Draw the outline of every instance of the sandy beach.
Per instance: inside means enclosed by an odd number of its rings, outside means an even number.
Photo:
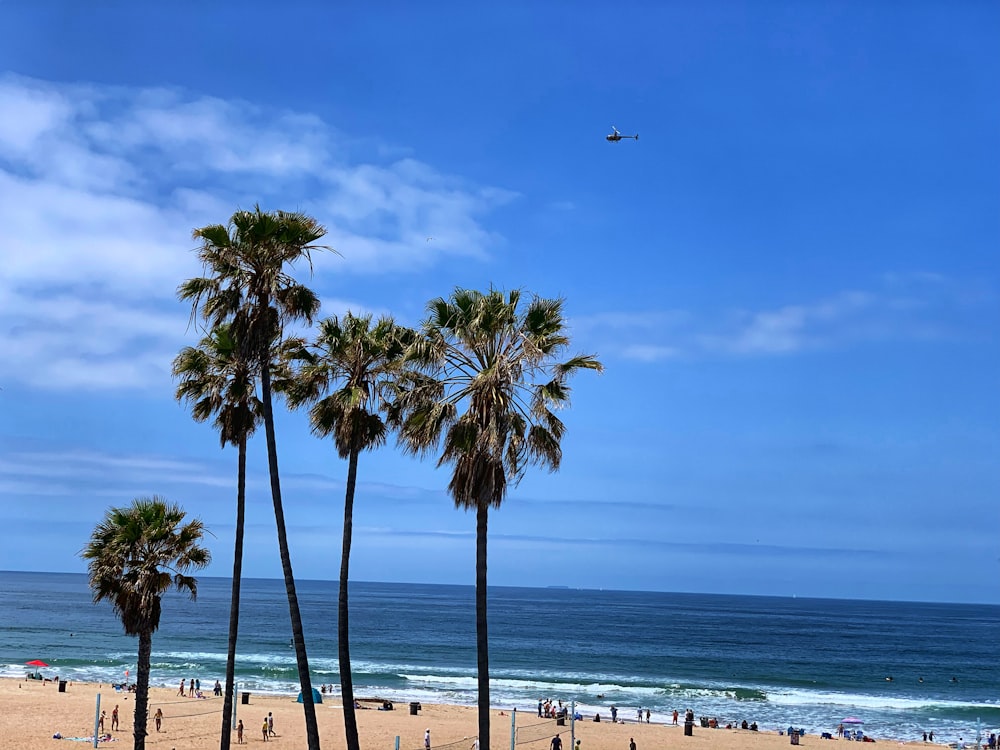
[[[64,738],[92,736],[96,695],[101,693],[101,708],[107,711],[106,730],[123,746],[132,746],[133,695],[117,692],[108,685],[72,683],[61,694],[55,682],[0,679],[0,733],[7,747],[17,750],[49,746],[88,747],[90,743],[52,739],[58,731]],[[656,722],[670,717],[654,717],[651,724],[593,722],[591,717],[575,723],[575,735],[581,742],[580,750],[629,750],[630,738],[634,738],[638,750],[673,748],[696,750],[775,749],[790,746],[789,738],[773,732],[695,728],[693,737],[683,737],[683,727]],[[418,715],[410,715],[408,705],[396,705],[393,711],[358,710],[359,733],[363,750],[393,750],[398,735],[401,750],[422,750],[424,731],[430,728],[433,750],[469,750],[477,730],[477,716],[475,707],[424,703]],[[150,692],[150,718],[159,707],[164,713],[162,732],[156,733],[151,717],[147,747],[177,750],[217,748],[223,698],[190,699],[177,696],[175,689],[153,688]],[[287,696],[251,695],[249,705],[238,704],[238,716],[245,724],[245,744],[263,745],[261,724],[269,712],[274,714],[275,747],[305,748],[305,737],[302,706]],[[552,735],[558,730],[563,740],[563,750],[570,750],[570,724],[558,727],[530,712],[517,713],[518,747],[527,750],[548,750]],[[342,709],[338,700],[330,699],[316,707],[323,747],[336,748],[344,746]],[[511,712],[496,710],[491,720],[493,750],[510,747]],[[843,742],[805,735],[800,746],[820,748]],[[110,716],[116,704],[119,708],[120,730],[110,733]]]

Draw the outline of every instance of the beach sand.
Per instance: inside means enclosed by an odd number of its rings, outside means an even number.
[[[97,692],[101,693],[101,708],[107,711],[106,731],[110,732],[110,716],[115,705],[119,706],[120,730],[112,733],[117,741],[100,745],[131,747],[134,695],[117,692],[107,685],[72,683],[60,694],[57,683],[0,678],[0,733],[5,747],[18,750],[58,746],[64,749],[91,747],[92,743],[52,739],[58,731],[64,738],[92,736]],[[638,750],[735,750],[742,747],[763,750],[789,747],[789,737],[772,732],[695,728],[693,737],[683,737],[683,727],[664,724],[670,717],[654,716],[651,724],[611,724],[604,715],[600,724],[588,718],[575,724],[576,738],[581,740],[581,750],[629,750],[629,738],[634,738]],[[419,715],[409,715],[409,704],[396,704],[393,711],[366,709],[357,711],[361,747],[365,750],[393,750],[396,736],[400,737],[400,750],[423,750],[424,731],[430,727],[433,750],[470,750],[477,727],[476,707],[423,703]],[[176,696],[176,689],[152,688],[150,692],[148,747],[181,750],[218,748],[223,698],[192,699]],[[270,739],[272,749],[306,747],[302,706],[289,697],[251,694],[249,705],[238,704],[236,715],[244,721],[244,743],[262,747],[261,725],[269,712],[273,713],[276,736]],[[571,750],[569,723],[556,727],[553,722],[537,718],[534,711],[518,711],[518,750],[549,750],[551,738],[558,730],[563,741],[563,750]],[[341,702],[331,698],[316,707],[322,747],[331,749],[345,747]],[[511,716],[509,711],[494,710],[491,721],[492,750],[505,750],[510,747]],[[801,739],[801,747],[826,750],[844,741],[830,741],[807,735]],[[160,734],[155,731],[152,717],[158,707],[165,714]],[[885,740],[882,744],[903,744]]]

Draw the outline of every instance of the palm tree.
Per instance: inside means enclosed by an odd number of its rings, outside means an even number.
[[[420,338],[407,357],[421,370],[415,374],[404,373],[390,413],[390,422],[400,427],[401,444],[412,453],[426,453],[443,444],[437,466],[452,465],[449,493],[458,508],[474,509],[477,515],[476,604],[479,738],[487,749],[490,742],[488,637],[487,628],[487,533],[489,508],[500,508],[510,485],[519,483],[528,465],[537,464],[555,472],[561,463],[561,441],[565,428],[553,411],[569,404],[568,376],[581,369],[603,371],[602,363],[588,354],[557,362],[569,344],[562,301],[535,297],[521,310],[519,290],[506,295],[492,288],[486,293],[457,289],[449,299],[431,300]]]
[[[88,562],[89,583],[96,602],[108,601],[121,621],[126,634],[139,637],[134,722],[134,749],[144,750],[147,732],[149,675],[152,635],[159,626],[162,596],[172,588],[189,593],[193,600],[197,596],[197,580],[186,573],[206,567],[211,558],[209,551],[199,545],[206,530],[200,520],[184,522],[185,514],[179,506],[155,496],[136,498],[130,506],[110,509],[95,529],[88,544],[79,554]]]
[[[255,380],[246,359],[242,357],[229,325],[223,323],[202,339],[197,347],[185,347],[173,361],[173,375],[180,380],[176,390],[176,398],[191,403],[193,418],[201,423],[214,416],[214,423],[219,432],[221,446],[232,445],[238,448],[237,502],[234,555],[224,700],[220,748],[226,750],[230,747],[235,675],[235,661],[238,632],[245,517],[246,459],[247,442],[260,420],[261,405],[255,391]]]
[[[231,324],[238,350],[261,380],[261,400],[268,458],[271,491],[305,717],[308,750],[319,750],[320,743],[303,629],[288,545],[278,470],[271,384],[272,359],[282,338],[285,324],[294,321],[311,323],[319,307],[319,300],[309,288],[296,282],[285,268],[303,260],[311,264],[311,251],[324,248],[316,244],[326,230],[312,218],[300,213],[263,212],[258,205],[254,210],[241,210],[234,213],[227,225],[211,225],[195,230],[192,235],[202,243],[198,253],[206,272],[206,276],[186,280],[177,290],[181,299],[193,301],[193,315],[200,314],[213,327],[227,322]]]
[[[415,332],[398,326],[388,317],[380,318],[373,327],[371,315],[355,316],[349,312],[339,319],[335,316],[321,321],[314,346],[307,348],[302,341],[291,342],[289,357],[300,365],[294,378],[279,386],[292,408],[311,402],[310,419],[313,432],[323,437],[332,436],[339,456],[348,459],[348,473],[344,505],[344,517],[338,603],[338,656],[347,750],[360,750],[350,662],[348,584],[353,522],[353,510],[359,454],[385,443],[387,428],[379,413],[385,408],[387,392],[401,368],[406,348],[415,338]]]

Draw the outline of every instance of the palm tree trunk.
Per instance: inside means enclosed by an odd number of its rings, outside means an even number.
[[[341,566],[340,571],[338,608],[338,656],[345,727],[347,750],[360,750],[359,738],[354,700],[349,644],[349,618],[348,595],[349,569],[353,522],[353,504],[355,491],[359,451],[355,448],[350,451],[349,466],[345,499]]]
[[[487,548],[488,504],[480,502],[477,509],[476,585],[476,624],[478,680],[478,723],[480,746],[481,750],[490,750],[490,692],[487,613]]]
[[[269,369],[267,359],[261,370],[262,398],[271,490],[278,537],[280,555],[289,607],[293,639],[303,703],[308,750],[320,750],[320,742],[303,629],[290,557],[280,489]]]
[[[237,507],[232,585],[225,684],[225,692],[221,731],[220,750],[229,750],[231,739],[232,721],[235,681],[235,662],[238,631],[242,563],[244,536],[245,510],[246,454],[247,438],[244,433],[239,440]]]
[[[139,647],[137,661],[136,686],[134,720],[134,750],[144,750],[147,731],[149,681],[151,650],[152,632],[145,630],[139,634]]]

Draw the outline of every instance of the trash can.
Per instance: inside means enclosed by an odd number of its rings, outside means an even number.
[[[693,730],[694,722],[690,720],[686,720],[684,723],[684,736],[693,736]]]
[[[249,705],[250,699],[250,692],[244,691],[241,696],[241,703],[244,705]]]
[[[565,716],[559,715],[556,720],[556,724],[559,726],[565,726],[566,721]]]
[[[409,711],[410,715],[417,715],[422,708],[420,702],[409,702]]]
[[[799,739],[800,736],[798,731],[794,731],[790,733],[790,744],[798,746],[800,744]]]
[[[67,681],[63,680],[60,680],[58,686],[58,692],[62,692],[62,693],[66,692]]]

